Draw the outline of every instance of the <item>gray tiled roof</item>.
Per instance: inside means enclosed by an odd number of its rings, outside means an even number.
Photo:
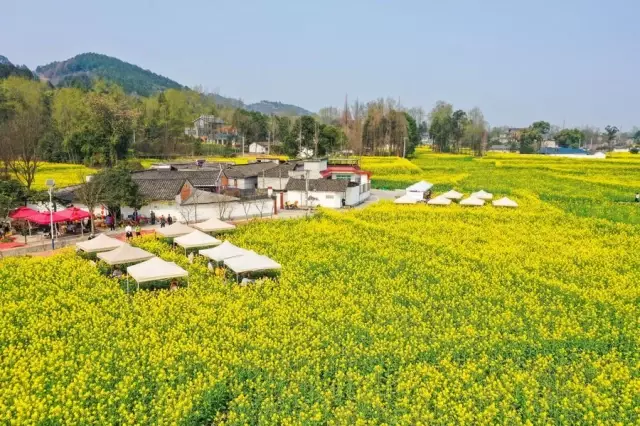
[[[213,203],[217,203],[234,201],[238,200],[238,198],[226,195],[196,189],[196,191],[187,199],[180,204],[183,205],[206,204]]]
[[[180,191],[186,179],[158,180],[148,180],[137,180],[139,191],[143,198],[149,201],[173,200]]]
[[[264,172],[265,177],[278,177],[287,178],[289,175],[289,171],[293,171],[297,165],[303,166],[303,163],[293,163],[287,163],[281,164]],[[259,176],[263,176],[261,172]]]
[[[133,173],[131,178],[135,181],[148,180],[180,180],[184,181],[186,179],[192,180],[192,184],[197,185],[193,180],[199,180],[205,182],[210,182],[211,185],[215,185],[217,179],[219,174],[219,170],[204,170],[201,169],[197,170],[182,170],[178,171],[174,170],[147,170],[140,172]]]
[[[308,190],[316,192],[345,192],[349,183],[347,180],[337,179],[308,179]],[[305,179],[290,178],[286,186],[286,191],[306,191],[306,186]]]
[[[264,162],[262,163],[255,163],[244,165],[238,165],[224,170],[223,174],[224,173],[227,178],[239,178],[256,177],[269,170],[278,166],[276,163],[270,162]]]

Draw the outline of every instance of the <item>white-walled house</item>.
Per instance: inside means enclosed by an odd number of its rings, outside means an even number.
[[[267,190],[270,188],[274,191],[279,192],[284,191],[288,182],[291,177],[296,177],[301,178],[305,175],[303,162],[290,162],[281,164],[258,175],[258,189]]]
[[[287,191],[286,198],[289,203],[297,203],[301,207],[316,207],[341,208],[346,201],[347,195],[348,182],[343,180],[317,179],[301,179],[291,178],[288,183],[286,189]]]
[[[269,153],[269,148],[267,143],[265,142],[252,142],[249,146],[249,153],[258,154],[265,154]]]

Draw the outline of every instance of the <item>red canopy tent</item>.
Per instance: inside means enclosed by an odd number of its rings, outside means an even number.
[[[86,218],[90,218],[91,214],[84,210],[80,209],[76,207],[71,207],[64,210],[57,212],[58,216],[66,218],[66,220],[71,221],[78,221]],[[54,220],[55,222],[55,217]]]
[[[25,219],[29,217],[39,213],[39,212],[33,209],[23,206],[18,208],[11,213],[9,215],[10,218],[16,220]]]
[[[51,220],[51,216],[49,212],[45,213],[37,213],[33,215],[26,218],[25,219],[30,222],[35,223],[39,225],[46,225],[50,224]],[[63,216],[60,216],[60,212],[53,212],[53,222],[56,223],[68,221],[69,219]]]

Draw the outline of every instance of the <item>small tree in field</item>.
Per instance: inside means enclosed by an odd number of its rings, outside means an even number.
[[[101,204],[104,197],[106,182],[104,179],[97,179],[93,176],[80,175],[78,179],[84,182],[75,192],[77,199],[88,208],[91,215],[90,219],[91,227],[91,234],[95,233],[94,217],[93,214],[94,210]]]

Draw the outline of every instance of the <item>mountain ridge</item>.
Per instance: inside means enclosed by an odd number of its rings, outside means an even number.
[[[59,87],[90,87],[94,78],[101,78],[119,85],[128,93],[149,96],[160,91],[171,89],[188,89],[187,87],[169,78],[111,56],[90,52],[80,54],[66,60],[53,62],[36,67],[35,74],[40,78],[48,81],[52,84]],[[312,112],[301,107],[276,101],[262,101],[249,104],[245,104],[242,100],[217,94],[206,94],[214,98],[216,104],[255,111],[270,115],[313,115]],[[3,58],[8,62],[7,57],[0,57],[0,64]]]

